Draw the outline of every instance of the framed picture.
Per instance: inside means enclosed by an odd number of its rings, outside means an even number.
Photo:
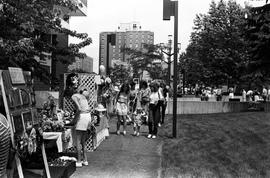
[[[30,97],[31,97],[28,91],[24,89],[20,89],[20,94],[22,105],[30,105],[31,101],[30,103]]]
[[[21,134],[25,131],[24,124],[21,114],[13,114],[15,115],[11,115],[13,126],[14,132],[18,134]]]
[[[38,114],[38,112],[36,108],[33,108],[32,111],[32,117],[33,125],[35,125],[39,124],[40,118]]]
[[[18,88],[14,89],[13,89],[9,92],[8,96],[8,100],[10,108],[15,108],[13,107],[21,106],[21,101],[20,92]]]
[[[12,83],[13,84],[25,84],[25,81],[22,69],[20,68],[8,67],[10,68],[8,68]]]
[[[33,127],[33,123],[32,114],[31,110],[27,111],[21,113],[24,125],[26,130],[32,129]]]

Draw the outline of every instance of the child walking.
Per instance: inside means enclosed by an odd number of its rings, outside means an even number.
[[[129,111],[128,105],[129,101],[129,92],[130,90],[129,85],[128,83],[124,83],[121,87],[121,88],[117,96],[116,97],[116,111],[118,120],[117,123],[117,135],[120,135],[120,126],[122,122],[123,124],[123,135],[126,135],[127,115]]]
[[[141,105],[141,92],[138,92],[137,95],[137,99],[135,111],[133,114],[133,120],[134,128],[133,126],[134,130],[134,136],[139,136],[140,134],[140,128],[142,124],[142,116],[146,115],[145,114],[145,113]]]

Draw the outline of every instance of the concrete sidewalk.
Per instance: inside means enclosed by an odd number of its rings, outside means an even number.
[[[115,134],[116,126],[116,119],[115,117],[110,120],[110,137],[102,142],[100,146],[93,152],[88,153],[88,159],[89,165],[81,168],[77,168],[76,172],[70,178],[88,178],[90,177],[105,178],[155,178],[160,177],[161,167],[161,156],[162,140],[158,138],[156,139],[150,139],[146,138],[148,129],[147,126],[142,126],[141,131],[142,129],[141,135],[138,137],[133,136],[133,126],[129,124],[127,131],[127,135],[125,136],[121,135],[119,136]]]

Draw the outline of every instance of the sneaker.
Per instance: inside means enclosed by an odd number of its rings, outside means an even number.
[[[156,135],[153,135],[152,138],[155,139],[156,137]]]
[[[76,162],[76,166],[77,168],[82,167],[82,162]]]
[[[126,131],[123,131],[123,135],[126,135]]]
[[[139,136],[140,134],[141,133],[137,132],[136,136]]]
[[[134,131],[134,136],[136,136],[137,135],[137,131]]]
[[[88,166],[88,161],[84,161],[83,160],[82,165],[87,166]]]
[[[119,130],[115,133],[118,135],[120,135],[120,131]]]
[[[151,138],[152,136],[150,133],[147,137],[147,138]]]

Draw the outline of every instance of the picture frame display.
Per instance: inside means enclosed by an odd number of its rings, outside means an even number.
[[[13,114],[15,115],[11,115],[13,125],[14,131],[14,132],[18,134],[21,134],[25,131],[24,122],[22,118],[21,114]]]
[[[22,112],[21,114],[25,128],[25,130],[28,130],[33,128],[33,123],[32,114],[31,110],[27,110],[29,111]]]
[[[9,106],[12,108],[17,107],[22,105],[21,100],[20,92],[18,88],[14,89],[12,89],[9,94],[8,96],[9,102]]]
[[[31,101],[30,97],[31,97],[28,91],[27,93],[27,90],[21,89],[20,89],[20,94],[22,105],[30,105],[31,102],[30,99]]]

